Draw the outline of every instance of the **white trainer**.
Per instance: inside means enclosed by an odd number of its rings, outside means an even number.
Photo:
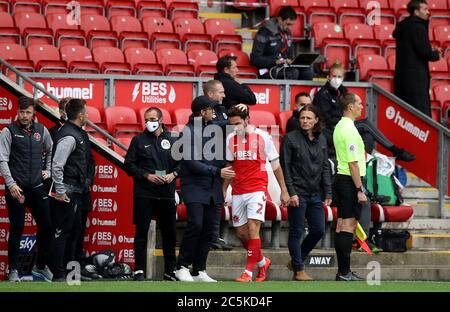
[[[205,272],[207,271],[199,271],[197,276],[192,276],[194,281],[197,282],[216,282],[218,281],[213,279]]]
[[[189,269],[183,266],[182,265],[180,269],[175,271],[175,276],[179,281],[186,282],[193,282],[194,280],[191,274],[190,273]]]

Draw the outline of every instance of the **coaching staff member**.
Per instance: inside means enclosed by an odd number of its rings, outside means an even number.
[[[175,140],[166,129],[162,122],[163,116],[162,111],[154,106],[145,111],[144,116],[146,130],[133,138],[127,153],[124,164],[127,174],[133,177],[134,181],[133,210],[133,222],[136,226],[134,242],[135,264],[134,280],[141,281],[145,279],[147,247],[147,236],[153,212],[156,213],[158,225],[161,231],[164,260],[164,280],[176,281],[175,272],[176,258],[175,254],[176,236],[175,180],[179,170],[177,163],[171,156],[171,146]]]
[[[88,215],[92,210],[92,205],[90,188],[93,184],[95,173],[95,161],[92,152],[88,133],[85,131],[82,132],[86,146],[85,150],[88,161],[88,165],[87,178],[85,182],[85,186],[81,198],[80,205],[81,220],[79,224],[80,228],[74,229],[74,235],[77,235],[73,238],[76,242],[75,253],[75,260],[81,263],[83,263],[85,257],[84,248],[84,236],[86,228],[86,224]],[[72,98],[67,97],[60,100],[58,104],[60,117],[59,122],[53,127],[49,131],[53,141],[54,141],[59,130],[67,120],[65,108],[66,105]]]
[[[10,225],[10,234],[8,244],[8,254],[9,272],[8,277],[11,282],[20,282],[18,271],[18,257],[20,246],[20,241],[23,230],[25,218],[25,207],[28,207],[37,225],[37,262],[32,271],[33,276],[51,282],[53,275],[47,266],[48,260],[48,255],[51,238],[50,210],[48,196],[42,181],[48,178],[51,164],[52,141],[48,130],[42,124],[34,122],[35,112],[35,103],[33,99],[23,96],[19,98],[17,120],[6,126],[0,134],[0,172],[5,181],[6,189],[5,195]],[[46,170],[42,171],[42,156],[45,155]]]
[[[65,278],[65,270],[67,262],[74,260],[75,256],[76,239],[68,239],[76,236],[75,231],[80,228],[81,216],[81,198],[88,175],[88,150],[89,146],[86,142],[85,132],[82,128],[86,123],[87,117],[85,104],[84,100],[76,99],[72,99],[66,104],[65,109],[67,116],[67,120],[57,133],[53,150],[52,171],[52,175],[54,186],[51,190],[55,192],[54,198],[55,202],[52,211],[54,231],[54,239],[52,247],[52,262],[55,281],[63,281]]]
[[[215,217],[218,206],[222,205],[224,201],[222,190],[222,178],[232,178],[235,174],[229,167],[221,168],[223,164],[223,155],[218,159],[208,153],[214,154],[215,150],[211,146],[211,141],[221,139],[207,133],[213,119],[213,108],[215,103],[206,96],[198,96],[192,103],[192,113],[180,139],[183,143],[183,158],[180,165],[181,189],[181,195],[187,207],[187,225],[180,248],[176,277],[181,281],[215,282],[206,272],[206,265],[209,248],[209,243],[214,234],[216,221]],[[187,267],[193,265],[192,275]],[[221,140],[215,148],[222,148]],[[211,127],[219,127],[215,125]]]
[[[356,226],[361,214],[362,204],[367,202],[366,192],[362,183],[364,177],[366,173],[365,150],[363,141],[358,131],[355,126],[354,121],[361,115],[362,109],[362,102],[358,95],[351,93],[347,93],[340,98],[340,104],[343,112],[343,116],[336,126],[333,135],[333,140],[336,151],[337,160],[338,164],[337,169],[337,174],[334,183],[337,198],[338,218],[335,237],[335,247],[338,263],[338,273],[336,276],[336,281],[354,281],[363,279],[350,270],[350,258],[352,247],[353,236]]]

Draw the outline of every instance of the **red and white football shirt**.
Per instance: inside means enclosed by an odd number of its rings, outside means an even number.
[[[262,191],[267,193],[268,177],[265,166],[267,160],[270,162],[279,158],[279,156],[272,139],[268,133],[260,129],[256,128],[250,133],[245,134],[245,136],[234,133],[230,134],[227,138],[226,157],[227,161],[233,162],[233,168],[235,172],[235,176],[232,181],[232,195],[238,195]]]

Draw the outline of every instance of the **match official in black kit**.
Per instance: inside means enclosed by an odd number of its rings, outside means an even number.
[[[75,254],[76,240],[68,238],[77,236],[74,232],[81,227],[81,197],[88,178],[88,152],[89,146],[86,141],[86,133],[82,128],[86,123],[87,117],[85,104],[85,100],[75,99],[70,99],[65,106],[65,110],[67,115],[67,120],[64,124],[58,131],[55,137],[55,143],[53,149],[52,170],[53,186],[51,191],[54,192],[54,205],[52,207],[52,214],[54,230],[54,234],[52,248],[51,252],[52,256],[52,267],[54,275],[53,281],[64,281],[66,273],[66,264],[75,259]]]
[[[10,234],[8,243],[9,281],[14,282],[20,282],[18,267],[18,258],[20,246],[20,241],[23,231],[25,219],[25,207],[28,207],[37,225],[37,260],[32,272],[33,278],[42,280],[51,281],[53,276],[47,265],[49,247],[51,239],[51,228],[49,202],[47,193],[42,181],[49,178],[49,173],[51,161],[52,141],[47,128],[34,120],[35,114],[35,103],[33,99],[23,96],[19,98],[17,120],[6,126],[0,134],[0,174],[4,177],[6,188],[5,196],[10,224]],[[42,169],[42,159],[45,154],[45,170]]]
[[[134,178],[134,189],[133,222],[136,226],[134,242],[135,262],[134,280],[145,281],[147,244],[147,236],[153,212],[156,213],[157,222],[161,231],[165,271],[163,280],[176,281],[175,273],[176,259],[175,251],[176,239],[176,215],[175,192],[175,181],[178,175],[178,164],[171,155],[171,147],[175,140],[166,129],[162,122],[163,118],[161,110],[155,107],[150,107],[144,114],[146,130],[133,138],[127,153],[124,164],[127,174]]]

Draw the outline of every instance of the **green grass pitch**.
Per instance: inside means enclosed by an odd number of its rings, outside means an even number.
[[[269,281],[262,283],[240,283],[227,281],[215,283],[192,283],[170,282],[148,281],[144,282],[122,281],[99,281],[95,282],[83,282],[78,286],[70,286],[64,283],[26,282],[16,283],[0,282],[0,292],[281,292],[389,292],[450,292],[450,282],[393,282],[391,281],[381,282],[381,285],[370,286],[365,282],[343,282],[323,281],[305,282],[283,281]]]

